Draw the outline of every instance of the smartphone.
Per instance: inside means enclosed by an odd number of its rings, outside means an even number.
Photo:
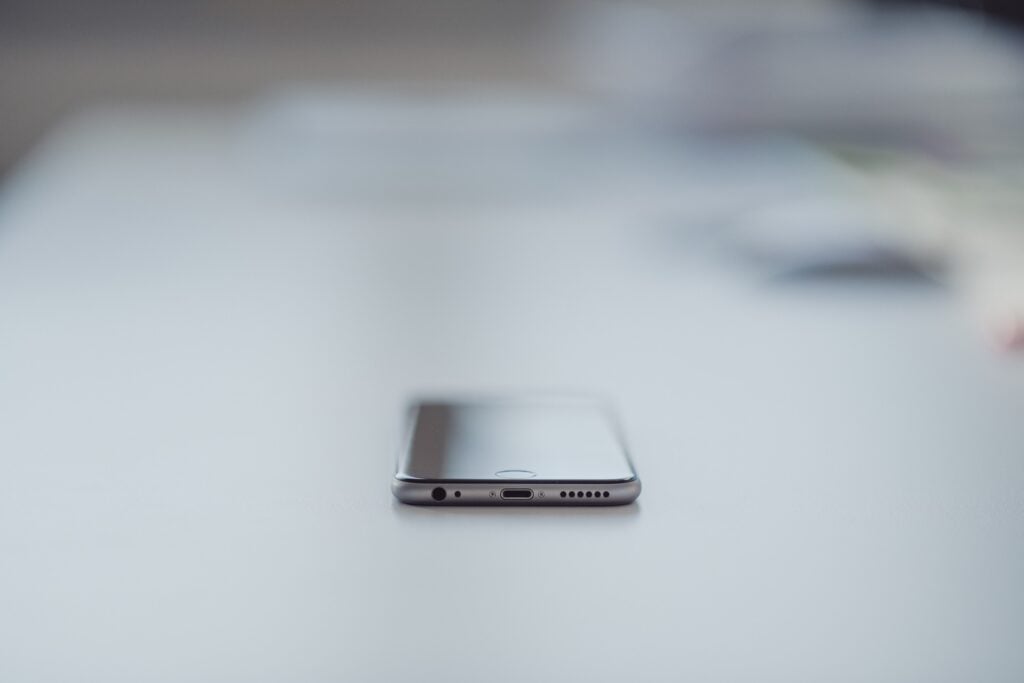
[[[401,502],[428,505],[597,506],[622,505],[635,501],[642,487],[625,446],[618,424],[609,408],[597,400],[570,398],[519,398],[452,401],[419,401],[411,406],[407,433],[391,490]]]

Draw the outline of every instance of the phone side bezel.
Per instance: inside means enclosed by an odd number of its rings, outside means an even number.
[[[527,506],[605,506],[626,505],[635,501],[641,492],[640,478],[635,477],[629,480],[567,480],[563,481],[509,480],[418,480],[412,481],[395,477],[392,483],[392,493],[401,502],[416,505],[433,505],[448,506],[483,505],[520,507]],[[532,498],[524,500],[503,498],[501,492],[508,489],[529,489],[533,494]],[[439,488],[445,490],[445,497],[440,500],[434,499],[433,492]],[[584,496],[561,496],[562,492],[584,493]],[[587,492],[603,494],[598,497],[585,497]]]

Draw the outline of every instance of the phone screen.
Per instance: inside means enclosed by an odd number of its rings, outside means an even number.
[[[582,400],[539,400],[535,401],[491,401],[456,403],[426,401],[415,406],[413,431],[398,472],[399,479],[426,480],[486,480],[505,479],[626,481],[636,477],[609,413],[598,402]]]

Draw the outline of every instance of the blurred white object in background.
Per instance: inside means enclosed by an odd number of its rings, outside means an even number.
[[[713,132],[776,131],[904,144],[966,145],[993,155],[1024,151],[1020,123],[1024,118],[1024,56],[1019,37],[961,13],[946,11],[879,12],[849,3],[792,1],[772,4],[771,12],[759,4],[727,2],[696,9],[688,5],[610,2],[582,8],[567,24],[575,29],[568,58],[580,80],[614,101],[677,125]]]
[[[555,192],[560,198],[577,192],[601,178],[622,173],[610,155],[622,142],[622,126],[603,109],[590,106],[581,99],[534,91],[507,88],[437,87],[346,87],[337,83],[309,84],[277,88],[254,100],[238,146],[246,169],[277,190],[285,189],[305,196],[357,204],[428,205],[531,200],[541,202]]]
[[[833,271],[850,267],[885,272],[905,267],[938,277],[946,267],[945,281],[953,285],[988,332],[1004,346],[1022,346],[1024,305],[1024,210],[991,207],[992,196],[1011,197],[1021,192],[1024,164],[1024,43],[1019,35],[961,12],[948,10],[878,11],[858,4],[798,1],[773,3],[771,13],[762,6],[732,2],[698,7],[659,3],[607,3],[583,6],[568,24],[576,28],[569,58],[581,80],[616,105],[667,128],[741,141],[782,134],[826,146],[850,172],[828,172],[840,180],[822,193],[820,183],[737,211],[727,235],[744,251],[779,269]],[[868,167],[859,163],[864,153],[873,157]]]

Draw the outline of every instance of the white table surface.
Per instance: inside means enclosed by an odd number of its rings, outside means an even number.
[[[680,241],[694,199],[725,205],[760,185],[730,176],[730,167],[687,169],[686,155],[659,157],[654,144],[598,173],[545,187],[492,170],[469,201],[442,200],[452,178],[390,202],[385,162],[379,193],[334,187],[330,169],[311,167],[286,180],[276,177],[275,152],[245,138],[260,127],[234,113],[200,109],[113,108],[72,119],[8,182],[0,199],[0,681],[647,681],[1019,681],[1024,675],[1024,370],[989,351],[938,288],[874,283],[774,284],[727,265],[714,249]],[[540,390],[595,391],[618,404],[645,490],[636,505],[607,509],[437,509],[402,506],[388,492],[405,400],[415,393]],[[374,157],[363,150],[349,170],[357,182]]]

